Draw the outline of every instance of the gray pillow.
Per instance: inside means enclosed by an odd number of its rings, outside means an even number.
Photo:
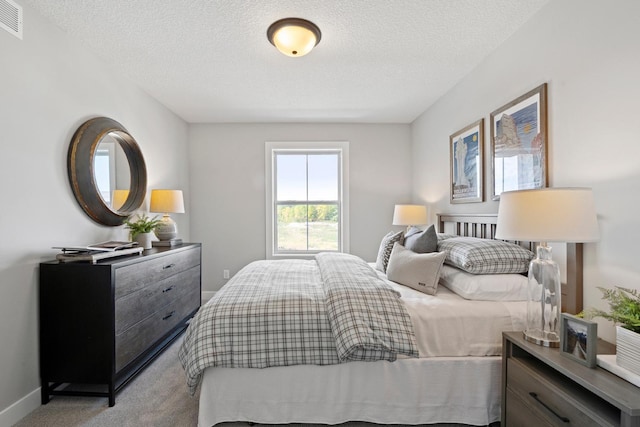
[[[392,281],[430,295],[436,295],[441,269],[443,265],[446,254],[437,252],[433,253],[417,253],[407,249],[400,244],[395,243],[389,261],[387,269],[387,278]]]
[[[392,250],[395,242],[402,244],[404,241],[404,231],[395,232],[391,231],[384,236],[381,242],[378,253],[376,263],[376,269],[383,272],[386,272],[389,259]]]
[[[419,229],[415,228],[415,232],[413,227],[406,233],[404,244],[405,248],[417,253],[428,253],[437,251],[438,238],[433,224],[423,231],[419,231]]]

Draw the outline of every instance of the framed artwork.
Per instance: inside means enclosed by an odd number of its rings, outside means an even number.
[[[560,339],[560,351],[562,355],[570,358],[588,367],[592,368],[596,366],[597,360],[597,323],[562,312],[561,318]]]
[[[547,83],[543,84],[491,113],[491,158],[493,174],[492,191],[492,200],[498,200],[503,191],[543,188],[547,186],[548,178],[547,157],[547,107],[546,102]]]
[[[480,119],[455,133],[450,136],[450,199],[451,203],[460,203],[483,202],[483,186],[484,119]]]

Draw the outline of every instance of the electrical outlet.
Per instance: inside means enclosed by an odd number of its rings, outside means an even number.
[[[223,277],[224,279],[228,279],[230,278],[229,274],[229,270],[225,269],[224,271],[223,269]]]

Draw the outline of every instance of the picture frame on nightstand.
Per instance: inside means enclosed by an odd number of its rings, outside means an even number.
[[[566,313],[562,313],[561,317],[560,338],[560,351],[562,355],[571,359],[590,368],[596,367],[597,359],[597,323]]]

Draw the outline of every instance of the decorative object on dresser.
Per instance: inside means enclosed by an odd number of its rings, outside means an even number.
[[[119,226],[143,204],[146,194],[147,176],[146,167],[142,153],[136,141],[120,123],[107,117],[95,117],[83,123],[74,133],[68,150],[67,165],[69,179],[76,201],[89,217],[100,224],[110,226]],[[124,202],[120,197],[126,193],[113,194],[117,191],[127,191]]]
[[[54,261],[40,263],[39,297],[41,398],[43,404],[48,403],[51,395],[103,396],[108,398],[109,407],[115,405],[115,394],[185,329],[188,321],[199,308],[201,299],[201,244],[190,243],[172,248],[155,248],[144,252],[142,256],[102,260],[94,264],[84,263],[62,263]],[[79,390],[74,384],[93,384],[101,386],[99,391]]]
[[[597,333],[597,323],[562,312],[560,332],[560,351],[562,355],[570,358],[590,368],[596,367]]]
[[[482,202],[484,191],[483,177],[484,151],[484,119],[480,119],[455,133],[450,136],[450,203],[459,203]]]
[[[547,186],[548,177],[547,158],[547,111],[546,100],[547,84],[545,83],[490,113],[492,146],[491,159],[493,174],[492,190],[493,200],[499,200],[502,192],[506,191],[543,188]]]
[[[422,205],[415,205],[404,204],[400,205],[395,205],[394,210],[394,214],[392,224],[395,225],[407,226],[407,232],[413,226],[427,224],[428,220],[426,206]]]
[[[605,370],[600,368],[591,369],[560,355],[559,349],[537,346],[525,340],[519,332],[508,332],[503,334],[502,379],[502,412],[501,423],[502,427],[555,426],[609,426],[632,427],[640,425],[640,395],[638,388]],[[599,339],[598,344],[598,353],[613,353],[614,346]]]
[[[151,190],[150,211],[164,214],[154,232],[159,241],[155,246],[171,246],[182,243],[181,239],[177,239],[177,225],[174,220],[170,217],[170,213],[185,213],[183,194],[181,190]]]
[[[519,241],[524,240],[540,242],[537,248],[537,257],[529,264],[529,294],[527,327],[524,333],[527,340],[546,346],[558,347],[560,343],[560,320],[562,311],[560,274],[558,265],[552,260],[551,249],[546,242],[565,242],[574,243],[592,242],[598,240],[599,234],[592,191],[587,188],[545,188],[547,189],[511,191],[502,193],[499,208],[496,238]]]
[[[160,225],[160,220],[156,217],[151,218],[145,214],[138,214],[135,222],[131,219],[125,220],[126,228],[131,231],[131,238],[135,241],[144,249],[150,249],[152,246],[152,232]]]

